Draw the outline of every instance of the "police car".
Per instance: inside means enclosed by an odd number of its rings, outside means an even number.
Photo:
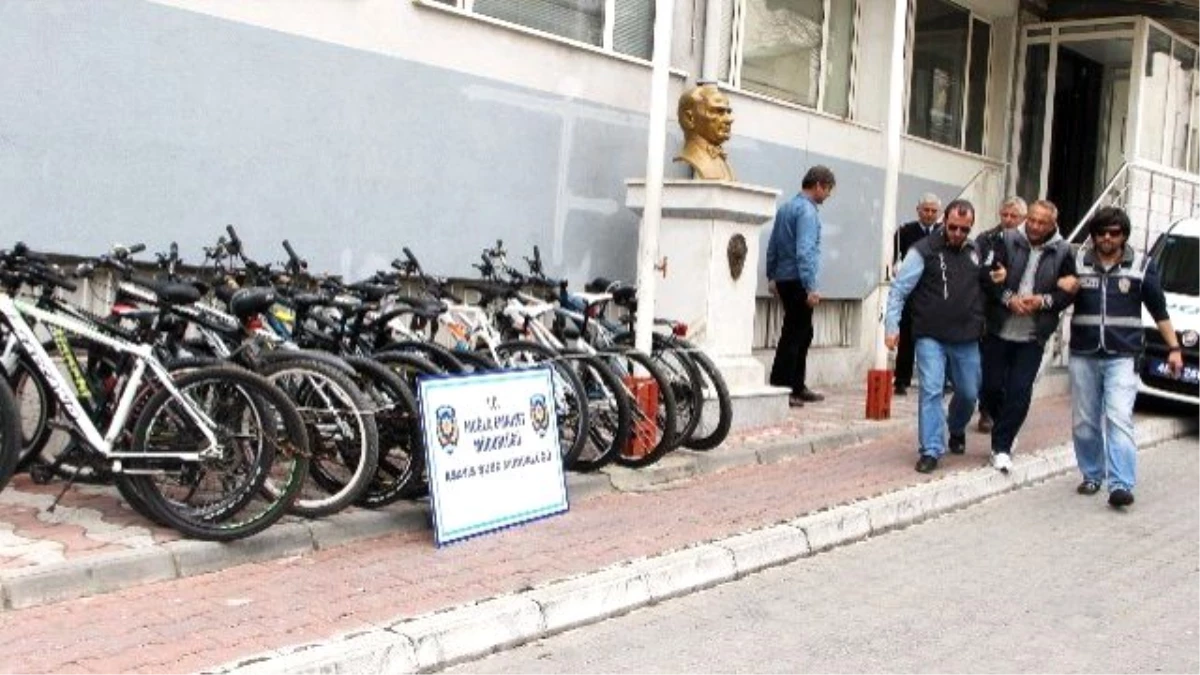
[[[1190,218],[1176,221],[1156,242],[1150,252],[1160,272],[1171,321],[1182,349],[1184,369],[1180,377],[1173,376],[1167,366],[1167,349],[1155,323],[1143,306],[1143,320],[1146,347],[1139,366],[1140,380],[1139,390],[1142,394],[1160,398],[1200,405],[1200,359],[1197,352],[1200,339],[1200,239],[1200,218]]]

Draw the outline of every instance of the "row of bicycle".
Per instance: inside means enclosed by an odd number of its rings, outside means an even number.
[[[205,253],[203,265],[185,269],[174,245],[143,273],[133,258],[144,246],[120,247],[82,263],[68,274],[22,244],[0,253],[0,319],[5,345],[0,361],[11,389],[0,386],[0,487],[19,469],[41,482],[63,480],[63,492],[75,481],[112,482],[131,506],[146,517],[195,538],[229,540],[257,533],[286,513],[319,518],[354,504],[373,508],[426,494],[425,458],[415,393],[418,377],[540,366],[550,368],[562,460],[569,470],[592,471],[612,461],[635,467],[652,463],[677,446],[709,449],[722,443],[732,420],[728,392],[713,362],[670,331],[656,337],[652,354],[634,351],[628,322],[636,305],[635,289],[601,280],[586,293],[568,293],[566,284],[545,277],[536,248],[527,275],[510,268],[500,244],[482,253],[482,280],[457,283],[478,298],[467,304],[447,280],[424,273],[412,252],[366,280],[349,284],[331,275],[313,276],[286,240],[287,262],[274,267],[250,259],[231,226]],[[70,301],[60,291],[88,284],[104,269],[117,281],[110,311],[97,315]],[[607,319],[609,302],[626,308],[626,324]]]

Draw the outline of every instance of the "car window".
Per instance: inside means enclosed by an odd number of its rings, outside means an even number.
[[[1171,235],[1167,237],[1155,256],[1162,278],[1163,291],[1194,296],[1200,295],[1200,242],[1197,238]]]

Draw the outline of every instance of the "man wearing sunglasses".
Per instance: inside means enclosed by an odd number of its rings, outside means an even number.
[[[904,258],[888,297],[885,327],[885,343],[888,349],[895,349],[899,341],[899,319],[906,301],[912,304],[915,352],[920,388],[918,415],[919,457],[915,470],[924,474],[934,471],[947,448],[945,432],[949,430],[949,451],[957,455],[965,452],[965,428],[974,411],[980,380],[979,341],[984,332],[984,286],[1004,281],[1004,267],[993,270],[981,259],[975,243],[968,237],[975,218],[974,206],[968,201],[959,199],[948,204],[944,212],[942,228],[915,244]],[[947,370],[951,373],[955,386],[948,417],[943,407],[943,391]]]
[[[1133,504],[1136,479],[1136,449],[1132,413],[1138,387],[1137,358],[1145,345],[1141,313],[1143,305],[1154,320],[1168,350],[1167,366],[1176,377],[1183,369],[1181,347],[1170,320],[1156,262],[1127,245],[1132,225],[1126,213],[1118,207],[1099,208],[1086,225],[1091,240],[1075,254],[1079,285],[1071,327],[1069,368],[1073,408],[1073,442],[1078,466],[1083,478],[1076,491],[1084,495],[1096,494],[1107,481],[1110,505],[1119,509]]]

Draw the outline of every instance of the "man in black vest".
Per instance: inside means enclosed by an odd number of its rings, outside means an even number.
[[[1034,383],[1041,363],[1046,342],[1057,328],[1061,312],[1070,304],[1076,284],[1074,257],[1069,244],[1058,234],[1056,205],[1040,199],[1029,207],[1024,225],[1003,231],[984,254],[985,261],[1007,267],[1006,284],[991,287],[986,308],[987,332],[982,345],[982,384],[980,400],[994,424],[991,433],[992,465],[1006,474],[1012,468],[1011,455],[1017,435],[1028,413]]]
[[[913,246],[903,261],[888,298],[884,344],[894,350],[899,343],[899,320],[905,301],[912,302],[916,362],[920,381],[920,397],[918,419],[920,447],[916,471],[931,473],[946,450],[945,431],[949,430],[949,451],[958,455],[965,452],[965,428],[974,412],[980,377],[979,341],[984,331],[984,286],[1004,280],[1003,268],[991,272],[980,258],[974,242],[968,237],[976,215],[970,201],[958,199],[951,202],[945,209],[942,228]],[[943,407],[943,390],[947,368],[951,371],[955,386],[948,417]]]
[[[920,199],[916,208],[917,220],[904,223],[897,230],[894,243],[893,271],[897,270],[900,263],[912,245],[925,238],[937,228],[941,209],[941,200],[933,193],[925,193]],[[894,393],[898,396],[905,396],[912,380],[914,359],[914,347],[912,333],[912,317],[911,308],[906,304],[902,312],[899,327],[899,341],[894,373]]]
[[[1139,384],[1137,361],[1145,343],[1141,315],[1143,305],[1154,320],[1167,348],[1165,365],[1176,378],[1183,370],[1181,347],[1170,319],[1156,263],[1126,244],[1132,227],[1127,214],[1117,207],[1103,207],[1086,223],[1091,240],[1075,255],[1079,285],[1071,326],[1069,367],[1073,407],[1073,445],[1083,479],[1076,491],[1087,496],[1096,493],[1107,481],[1110,506],[1121,508],[1133,504],[1136,479],[1136,449],[1132,412]]]

